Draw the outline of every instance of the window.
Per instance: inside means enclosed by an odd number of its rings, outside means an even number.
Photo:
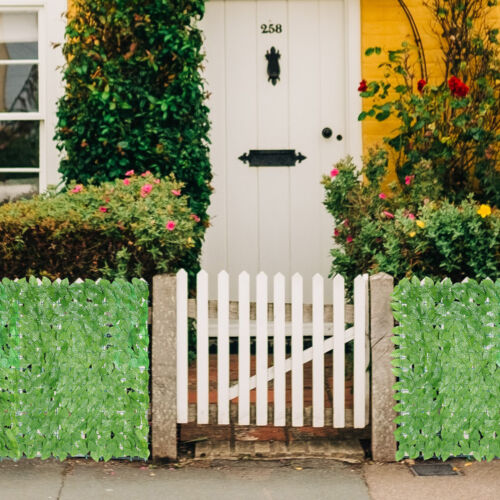
[[[64,35],[64,20],[61,15],[66,3],[59,0],[34,0],[29,3],[16,0],[4,1],[0,0],[0,201],[31,192],[44,191],[49,183],[57,183],[58,155],[53,139],[56,120],[56,102],[62,91],[61,67],[63,63],[61,47]],[[56,8],[60,9],[58,17],[56,14]],[[50,41],[46,34],[50,32]]]

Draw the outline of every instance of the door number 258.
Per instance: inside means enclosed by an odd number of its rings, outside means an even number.
[[[282,33],[282,25],[280,24],[274,24],[270,23],[272,24],[262,24],[261,27],[261,32],[264,34]]]

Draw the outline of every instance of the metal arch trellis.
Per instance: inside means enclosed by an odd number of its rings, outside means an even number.
[[[419,60],[421,75],[424,80],[428,81],[427,65],[426,62],[425,53],[421,37],[418,28],[414,19],[409,9],[404,0],[398,0],[398,1],[405,13],[409,21],[413,34],[417,47],[419,54]]]

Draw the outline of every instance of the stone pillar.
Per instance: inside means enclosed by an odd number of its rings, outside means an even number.
[[[177,358],[176,325],[177,320],[176,299],[176,276],[163,274],[153,277],[152,348],[152,460],[164,459],[177,460],[177,418],[176,395]]]
[[[371,360],[371,441],[373,461],[390,462],[394,461],[397,448],[394,432],[396,428],[394,421],[396,413],[393,409],[396,402],[393,398],[394,391],[393,389],[396,379],[392,372],[391,354],[395,346],[391,341],[394,321],[390,304],[394,285],[393,277],[385,273],[380,273],[370,277],[370,326]]]

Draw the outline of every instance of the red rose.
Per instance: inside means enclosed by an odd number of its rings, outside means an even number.
[[[359,92],[366,92],[368,88],[366,80],[363,79],[360,83],[358,89]]]
[[[448,84],[449,88],[452,94],[456,97],[462,97],[462,98],[466,97],[469,91],[469,87],[458,78],[454,76],[453,76],[449,79]]]
[[[417,87],[419,92],[422,92],[427,83],[426,80],[422,79],[417,82]]]

